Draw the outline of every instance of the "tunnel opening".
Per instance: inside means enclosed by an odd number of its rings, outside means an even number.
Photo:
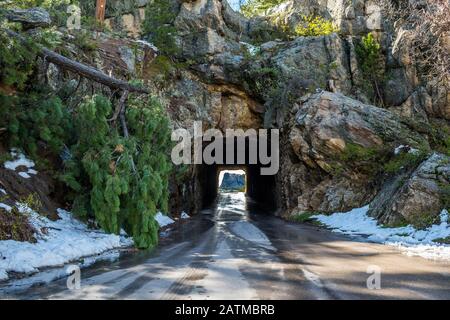
[[[256,162],[254,157],[249,154],[256,152],[251,147],[251,143],[252,137],[245,137],[245,148],[241,149],[241,154],[236,153],[234,157],[233,161],[225,161],[230,148],[238,151],[238,141],[234,139],[232,146],[223,139],[223,160],[217,163],[207,164],[205,163],[196,165],[197,189],[197,195],[200,199],[201,209],[207,208],[214,204],[220,192],[225,190],[220,190],[220,184],[221,172],[228,172],[239,171],[245,175],[245,189],[240,192],[245,192],[246,196],[255,202],[267,209],[274,210],[278,208],[279,204],[276,184],[277,184],[276,174],[263,174],[261,169],[269,167],[267,163],[262,163],[258,157]],[[266,153],[271,156],[275,153],[270,149],[270,143],[268,143],[269,147]],[[259,151],[259,138],[256,138],[256,142]],[[203,144],[204,151],[208,144]]]
[[[229,170],[227,169],[221,169],[219,166],[218,188],[219,192],[246,192],[247,174],[245,168]]]

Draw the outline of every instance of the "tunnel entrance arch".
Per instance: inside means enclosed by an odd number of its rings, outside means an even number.
[[[221,163],[207,164],[201,164],[195,165],[196,189],[196,197],[201,204],[201,208],[205,208],[213,204],[217,198],[219,193],[219,175],[221,170],[243,170],[246,174],[246,195],[266,208],[273,209],[277,209],[279,205],[279,200],[276,175],[265,175],[261,173],[263,168],[267,168],[268,164],[262,164],[258,156],[255,163],[255,157],[250,156],[250,152],[255,150],[249,150],[251,145],[249,141],[252,137],[246,137],[245,150],[245,161],[241,155],[235,154],[234,164],[230,164],[225,160],[228,149],[231,147],[237,150],[237,140],[234,141],[233,146],[228,145],[224,138],[222,142],[224,153],[224,158]],[[274,151],[269,148],[267,153],[272,155]],[[209,143],[203,143],[203,151],[208,144]]]

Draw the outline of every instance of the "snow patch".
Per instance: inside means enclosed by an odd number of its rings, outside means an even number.
[[[407,145],[401,145],[394,149],[394,154],[397,155],[403,152],[407,151],[408,153],[416,155],[420,153],[421,152],[417,149],[411,147]]]
[[[22,177],[26,179],[32,178],[31,177],[28,173],[24,172],[19,172],[18,174]]]
[[[2,208],[6,210],[7,211],[11,211],[12,209],[12,207],[3,203],[0,203],[0,208]]]
[[[17,173],[23,178],[28,179],[32,176],[29,175],[35,175],[39,172],[33,169],[35,165],[33,161],[29,159],[23,154],[16,149],[12,149],[10,153],[14,160],[5,162],[4,165],[5,168],[14,171],[19,167],[23,166],[27,168],[27,171]]]
[[[445,238],[450,236],[450,227],[448,223],[448,213],[445,209],[440,214],[441,224],[434,225],[425,230],[417,230],[411,226],[395,228],[385,228],[378,225],[377,220],[367,215],[370,206],[365,207],[354,209],[349,212],[343,213],[335,213],[331,215],[318,215],[313,217],[325,225],[333,229],[334,232],[338,232],[350,235],[367,235],[369,241],[387,244],[397,248],[407,255],[419,256],[430,259],[439,259],[450,260],[450,246],[439,244],[433,241],[440,238]]]
[[[6,195],[7,193],[4,189],[0,188],[0,192]]]
[[[62,209],[58,209],[58,214],[61,220],[53,221],[41,216],[37,213],[23,205],[18,204],[19,211],[29,216],[30,223],[38,232],[36,235],[37,243],[21,242],[10,240],[0,241],[0,274],[4,274],[8,272],[31,273],[39,271],[39,268],[61,266],[69,262],[77,260],[83,257],[89,257],[101,254],[112,249],[131,246],[133,243],[132,239],[123,236],[107,234],[100,230],[91,230],[83,223],[73,218],[70,213]],[[42,233],[44,229],[48,232]]]
[[[155,219],[158,223],[160,227],[164,227],[169,225],[175,222],[174,220],[173,220],[169,217],[165,215],[164,215],[160,212],[158,212],[155,217]]]
[[[135,43],[141,44],[141,45],[150,49],[156,52],[159,52],[159,50],[154,44],[144,40],[136,40]]]
[[[260,47],[255,46],[249,43],[244,42],[240,42],[248,51],[251,56],[253,56],[257,55],[260,51],[261,50]]]
[[[187,213],[183,211],[181,214],[181,219],[189,219],[190,217]]]

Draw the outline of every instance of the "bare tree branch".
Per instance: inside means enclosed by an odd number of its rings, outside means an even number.
[[[38,55],[47,61],[59,66],[61,68],[73,72],[91,80],[100,83],[109,87],[112,89],[117,89],[130,92],[144,93],[148,94],[150,92],[146,89],[141,87],[134,86],[125,81],[114,78],[105,74],[97,69],[70,59],[46,48],[42,46],[39,46]],[[10,30],[6,30],[9,36],[15,37],[26,43],[25,38],[21,35]]]

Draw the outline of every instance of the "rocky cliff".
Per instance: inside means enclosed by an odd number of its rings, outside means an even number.
[[[136,77],[143,79],[154,94],[160,97],[166,106],[174,128],[192,128],[193,121],[202,120],[205,128],[215,128],[223,131],[229,128],[254,129],[275,127],[281,130],[281,168],[276,178],[278,194],[272,196],[278,200],[282,215],[319,211],[325,213],[348,210],[371,203],[371,214],[385,224],[414,223],[421,226],[431,223],[443,208],[448,208],[449,170],[450,95],[447,78],[430,78],[424,75],[417,55],[412,55],[416,34],[413,26],[401,20],[393,20],[381,1],[367,0],[312,0],[306,1],[288,0],[257,17],[249,19],[231,9],[226,0],[171,0],[174,15],[175,41],[179,50],[169,59],[159,52],[159,48],[139,39],[150,40],[140,27],[145,18],[145,0],[133,1],[120,1],[120,9],[108,11],[106,23],[113,30],[126,32],[121,37],[107,32],[96,34],[96,44],[86,61],[100,69],[125,79]],[[171,183],[172,205],[188,210],[198,209],[202,192],[196,169],[194,165],[185,172],[180,181]],[[375,90],[367,90],[368,82],[358,49],[362,40],[370,32],[380,45],[379,70],[383,75]],[[294,29],[305,15],[319,15],[334,22],[339,31],[327,35],[280,37],[280,25]],[[43,76],[56,88],[73,81],[54,66],[44,69]],[[69,42],[67,46],[74,56],[83,57],[82,50]],[[87,89],[93,84],[81,83]]]
[[[245,176],[240,174],[226,173],[225,173],[223,177],[222,184],[221,182],[220,188],[224,190],[239,191],[244,190],[245,188]]]

